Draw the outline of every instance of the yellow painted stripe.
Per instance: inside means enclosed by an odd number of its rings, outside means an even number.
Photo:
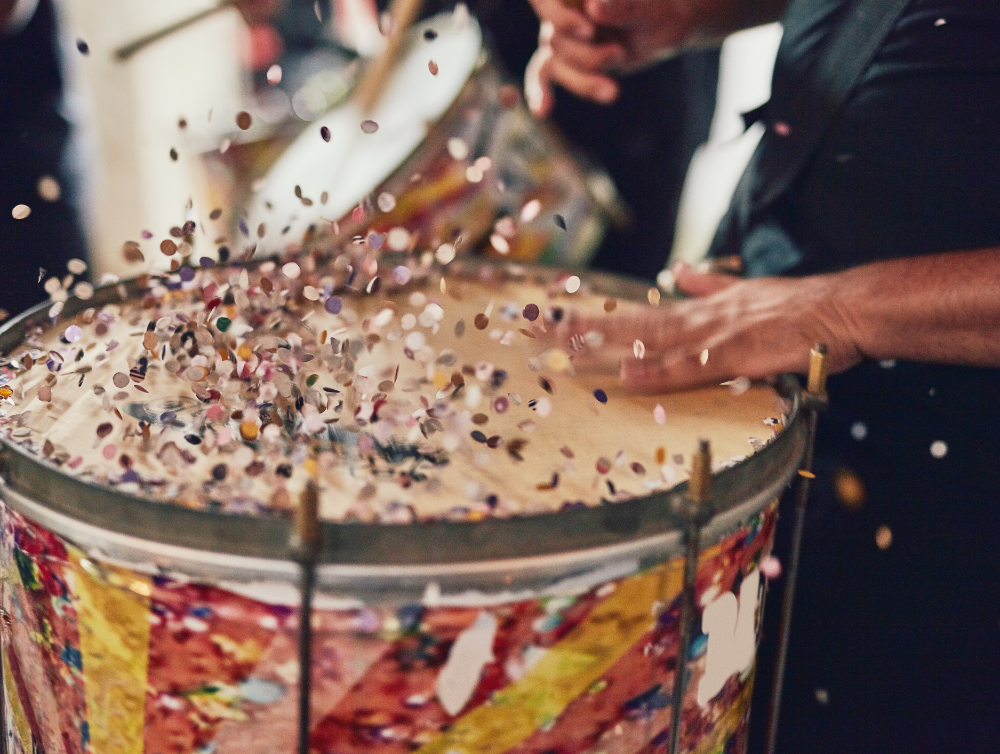
[[[143,754],[148,650],[150,628],[148,616],[151,581],[149,577],[111,566],[101,565],[101,574],[80,564],[85,554],[72,548],[70,554],[73,565],[74,592],[78,602],[81,652],[90,737],[91,754]]]
[[[680,565],[668,563],[624,580],[611,595],[595,607],[586,618],[546,653],[523,679],[498,692],[491,701],[478,707],[456,721],[450,729],[418,750],[418,754],[499,754],[516,746],[543,725],[557,718],[567,706],[614,665],[654,624],[653,607],[655,603],[668,601],[681,591],[683,573]]]
[[[3,664],[3,680],[7,701],[11,710],[14,724],[22,746],[29,751],[32,747],[32,735],[27,717],[22,706],[17,686],[8,663],[4,657]]]

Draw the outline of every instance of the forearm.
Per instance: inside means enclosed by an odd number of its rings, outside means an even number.
[[[878,359],[899,359],[978,366],[1000,366],[1000,248],[937,254],[870,264],[828,276],[832,285],[830,302],[844,322],[858,350],[865,356]]]

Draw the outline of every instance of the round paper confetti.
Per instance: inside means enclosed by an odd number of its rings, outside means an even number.
[[[38,389],[38,399],[43,402],[51,402],[51,387],[47,385],[41,385]]]
[[[662,425],[666,424],[666,415],[664,407],[660,404],[657,404],[653,410],[653,416],[656,423]]]
[[[119,372],[114,375],[112,379],[113,383],[117,388],[122,389],[126,388],[129,385],[130,379],[128,375],[122,372]]]
[[[439,70],[437,63],[433,60],[428,60],[428,68],[431,75],[436,76]]]
[[[862,422],[855,422],[850,429],[850,433],[853,439],[860,441],[864,440],[868,434],[868,428],[866,424]]]
[[[606,393],[603,389],[596,389],[594,392],[594,396],[596,400],[602,404],[606,404],[608,401],[608,397]]]
[[[522,315],[529,321],[535,321],[538,317],[540,313],[539,307],[535,304],[531,303],[525,306],[522,311]]]
[[[541,202],[537,199],[532,199],[525,203],[521,210],[520,217],[522,223],[529,223],[538,217],[541,209]]]
[[[330,142],[331,138],[331,134],[329,128],[323,125],[320,130],[320,135],[324,142]]]
[[[378,130],[379,126],[374,120],[367,119],[362,122],[360,126],[362,131],[367,134],[374,134]]]
[[[280,65],[274,64],[267,70],[266,77],[269,84],[276,85],[281,82],[283,73]]]
[[[71,325],[65,330],[64,336],[67,341],[72,343],[79,341],[82,336],[82,329],[76,325]]]
[[[252,117],[247,111],[242,111],[237,114],[235,119],[237,125],[240,130],[248,130],[252,124]]]
[[[635,358],[639,360],[644,359],[646,351],[643,341],[636,339],[633,344],[633,353]]]
[[[22,204],[17,204],[12,210],[12,217],[17,220],[21,220],[27,218],[31,213],[31,209],[29,206]]]
[[[875,536],[875,541],[878,548],[882,550],[886,550],[891,546],[893,538],[892,531],[888,526],[882,525],[877,528]]]
[[[465,141],[457,137],[452,137],[448,139],[447,145],[447,149],[451,157],[456,160],[463,160],[469,155],[469,147]]]
[[[390,212],[396,207],[396,198],[391,194],[387,192],[379,193],[377,200],[377,207],[383,212]]]
[[[772,580],[781,577],[782,569],[780,561],[774,555],[769,555],[761,560],[760,565],[761,572],[767,579]]]
[[[46,201],[53,202],[58,200],[61,195],[61,189],[60,185],[56,179],[50,176],[43,176],[38,181],[36,189],[40,197]]]
[[[932,443],[930,447],[930,454],[936,459],[941,459],[947,454],[948,450],[947,444],[944,441],[938,440]]]
[[[568,277],[565,283],[565,290],[569,293],[574,293],[578,291],[580,287],[581,281],[579,277],[575,275],[571,275],[573,276]]]
[[[343,302],[341,298],[337,296],[332,296],[323,304],[326,311],[331,314],[338,314],[342,311]]]
[[[301,269],[297,263],[290,262],[282,266],[282,272],[288,279],[297,279],[301,273]]]

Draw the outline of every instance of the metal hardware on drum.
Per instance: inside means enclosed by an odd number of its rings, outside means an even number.
[[[819,411],[828,407],[828,398],[826,390],[827,366],[827,346],[819,342],[811,351],[807,390],[803,395],[802,402],[808,424],[807,442],[800,469],[800,478],[796,497],[795,514],[788,574],[783,598],[779,636],[779,646],[772,685],[769,715],[765,741],[765,754],[775,754],[783,681],[785,670],[795,588],[805,521],[805,512],[810,483]]]
[[[700,547],[700,530],[708,518],[708,495],[711,477],[711,453],[709,441],[702,439],[692,458],[691,478],[688,487],[688,493],[684,501],[686,524],[684,534],[685,547],[683,584],[678,657],[675,673],[671,717],[670,754],[677,754],[680,740],[683,707],[687,680],[687,667],[696,602],[696,580]]]
[[[291,545],[293,556],[301,567],[300,584],[299,667],[298,750],[300,754],[308,754],[311,716],[312,612],[312,606],[316,580],[316,571],[319,554],[322,548],[322,531],[319,524],[319,491],[316,482],[310,479],[301,495],[295,514],[295,523]]]

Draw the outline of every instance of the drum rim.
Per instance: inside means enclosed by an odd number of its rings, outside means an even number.
[[[634,543],[684,528],[687,482],[670,489],[618,503],[604,502],[583,508],[469,522],[440,520],[400,524],[322,521],[323,547],[318,561],[323,564],[393,566],[470,563],[554,555]],[[41,506],[104,530],[163,544],[216,553],[274,560],[291,560],[292,522],[290,516],[259,517],[184,508],[173,504],[118,491],[69,475],[0,435],[0,476],[8,487]],[[806,445],[807,425],[801,406],[801,388],[795,376],[783,375],[775,386],[779,394],[793,402],[783,430],[764,449],[714,474],[706,509],[708,519],[731,511],[750,500],[777,497],[795,474]],[[44,301],[0,326],[0,356],[7,353],[23,341],[29,321],[33,326],[52,304]],[[597,290],[623,298],[643,299],[649,285],[628,278],[590,271],[581,273]],[[141,292],[135,280],[99,287],[90,300],[70,299],[63,310],[70,317],[86,309],[122,300],[120,289],[125,285],[126,300]],[[452,265],[465,270],[507,266],[486,259]],[[557,275],[559,270],[532,265],[515,265],[529,272]]]

